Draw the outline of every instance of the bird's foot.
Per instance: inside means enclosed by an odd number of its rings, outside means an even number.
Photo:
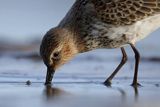
[[[110,87],[111,87],[112,82],[110,81],[112,80],[107,79],[104,83],[105,86]]]
[[[143,86],[139,83],[135,82],[134,84],[134,82],[130,85],[135,88]]]
[[[50,82],[45,82],[44,85],[47,86],[51,86],[53,84]]]

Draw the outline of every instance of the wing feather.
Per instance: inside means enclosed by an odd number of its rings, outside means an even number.
[[[147,17],[155,14],[159,14],[160,12],[160,0],[91,0],[91,1],[93,4],[99,18],[103,21],[110,24],[119,25],[128,25],[134,23],[136,21],[141,20]]]

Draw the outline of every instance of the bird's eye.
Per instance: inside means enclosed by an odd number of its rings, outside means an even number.
[[[59,59],[60,57],[60,52],[57,52],[53,53],[53,59]]]
[[[54,57],[57,57],[59,54],[60,53],[54,53]]]

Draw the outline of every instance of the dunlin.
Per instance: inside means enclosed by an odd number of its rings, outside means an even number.
[[[105,81],[105,85],[110,85],[112,80],[120,69],[126,63],[127,59],[127,55],[123,46],[130,45],[133,50],[135,54],[135,72],[132,85],[134,86],[138,86],[140,85],[137,80],[139,63],[140,59],[140,55],[138,51],[135,47],[135,43],[149,35],[152,32],[160,27],[160,0],[76,0],[76,1],[70,10],[65,17],[60,23],[57,27],[53,28],[47,32],[42,41],[40,49],[40,53],[48,69],[47,71],[46,82],[45,84],[51,84],[52,79],[56,69],[70,60],[79,53],[87,52],[96,49],[102,48],[109,49],[116,48],[120,48],[123,56],[121,62],[116,69],[109,78]]]

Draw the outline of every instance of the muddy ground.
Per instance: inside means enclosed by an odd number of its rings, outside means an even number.
[[[112,87],[107,87],[102,84],[105,79],[112,73],[115,68],[120,62],[121,56],[120,50],[117,49],[113,50],[99,50],[79,55],[61,68],[57,70],[54,78],[52,87],[47,87],[43,86],[46,73],[46,68],[40,58],[38,54],[38,48],[39,44],[33,44],[29,45],[22,46],[13,45],[9,45],[5,46],[1,45],[0,58],[0,107],[45,107],[49,106],[56,107],[117,107],[160,107],[160,63],[159,48],[152,47],[137,45],[140,50],[142,56],[139,72],[139,81],[143,86],[136,89],[130,86],[133,77],[134,61],[134,55],[131,50],[127,47],[127,51],[129,58],[129,60],[113,81]],[[154,50],[148,52],[147,50]]]

